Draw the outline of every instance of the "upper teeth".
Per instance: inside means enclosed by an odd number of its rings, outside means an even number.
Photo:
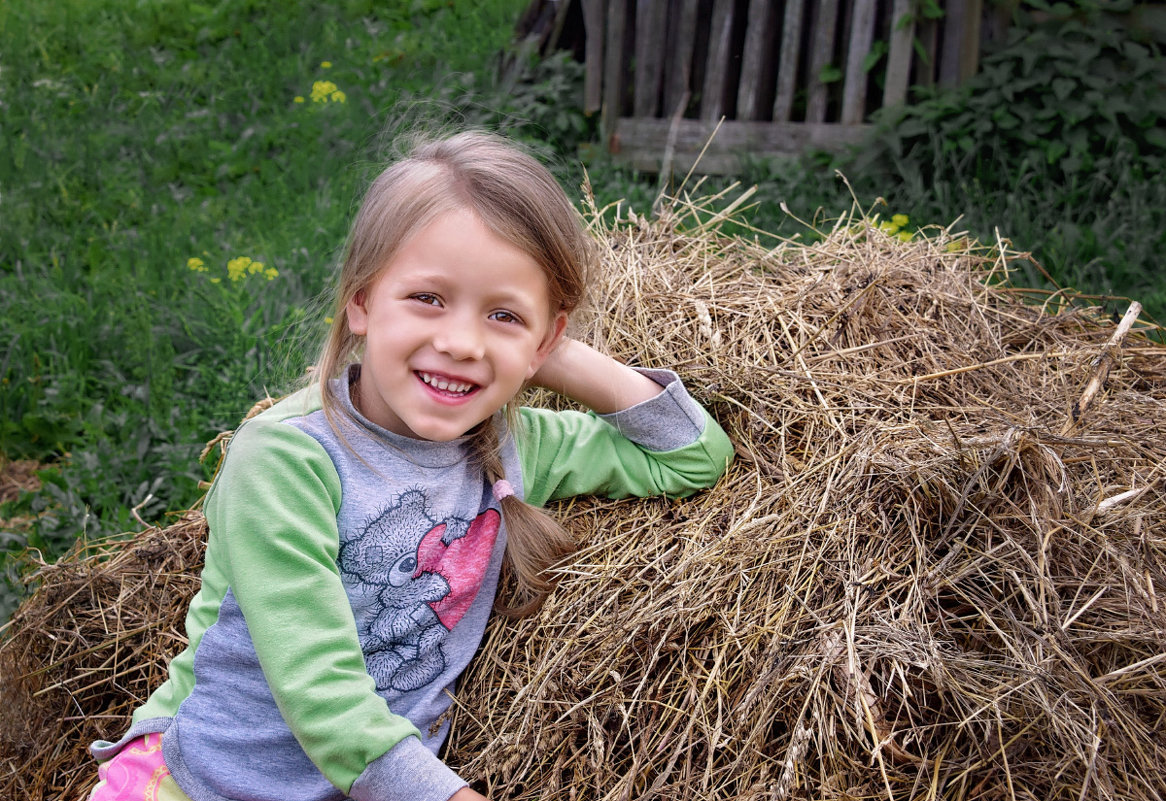
[[[443,391],[448,391],[462,393],[469,391],[474,384],[451,381],[445,378],[422,372],[419,374],[423,381]]]

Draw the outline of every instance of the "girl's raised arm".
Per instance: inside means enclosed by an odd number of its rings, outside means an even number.
[[[661,385],[629,367],[577,340],[564,338],[532,378],[532,384],[552,390],[584,405],[600,414],[607,414],[623,410],[654,397],[664,390]]]

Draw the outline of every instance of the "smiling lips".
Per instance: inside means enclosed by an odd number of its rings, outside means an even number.
[[[477,388],[476,384],[469,383],[456,380],[452,380],[447,377],[417,370],[416,375],[427,385],[442,392],[458,396],[465,396]]]

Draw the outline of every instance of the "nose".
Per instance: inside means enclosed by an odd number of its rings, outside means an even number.
[[[434,336],[433,343],[436,350],[458,361],[477,360],[484,358],[485,340],[481,322],[466,315],[459,315],[453,318],[447,318],[447,324]]]

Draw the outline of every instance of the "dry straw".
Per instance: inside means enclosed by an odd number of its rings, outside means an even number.
[[[718,486],[689,500],[576,500],[557,509],[582,544],[541,614],[521,622],[496,619],[456,698],[448,761],[496,799],[1162,799],[1166,761],[1166,435],[1166,351],[1128,317],[1122,330],[1097,310],[1008,284],[1009,255],[939,231],[901,243],[859,216],[842,221],[811,245],[725,234],[713,199],[678,201],[654,220],[611,213],[592,217],[605,256],[594,337],[630,363],[675,367],[733,437],[739,457]],[[77,798],[93,780],[83,744],[122,732],[128,710],[159,682],[167,656],[181,645],[181,614],[194,586],[203,522],[194,512],[170,528],[79,552],[38,574],[39,590],[20,610],[0,653],[4,682],[0,719],[3,798]]]

